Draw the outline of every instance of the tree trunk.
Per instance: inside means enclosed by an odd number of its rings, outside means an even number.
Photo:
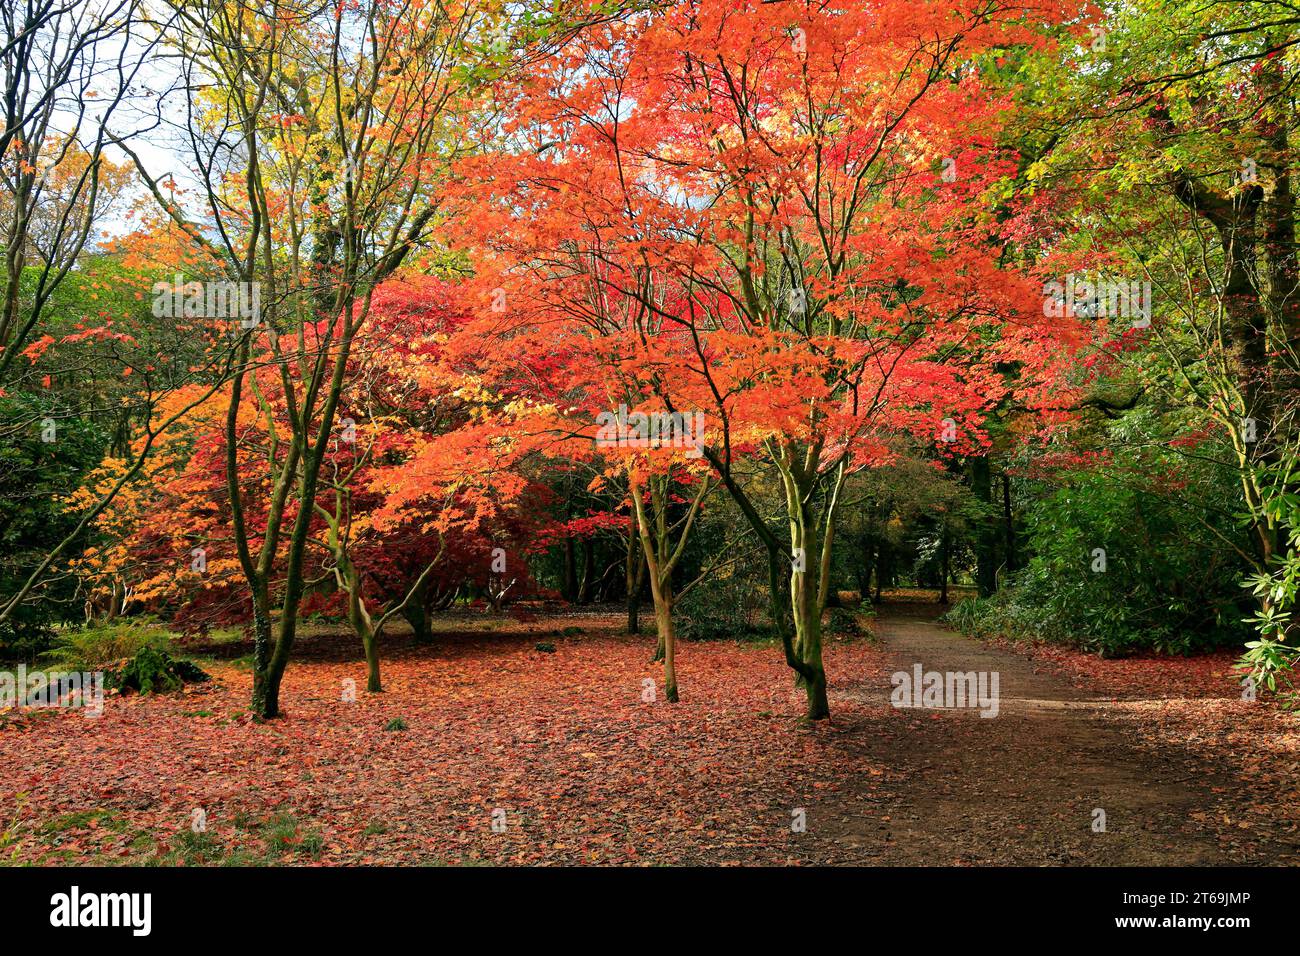
[[[644,577],[645,558],[638,531],[635,507],[633,509],[629,532],[626,542],[625,581],[627,608],[627,634],[639,634],[639,627],[640,590]]]
[[[975,524],[975,545],[977,562],[976,575],[979,596],[986,597],[992,594],[996,588],[998,560],[996,535],[987,518],[981,513]],[[987,457],[977,457],[970,460],[970,471],[971,489],[976,499],[982,504],[991,503],[992,493],[990,461]]]
[[[1219,301],[1228,318],[1220,335],[1231,360],[1232,388],[1222,395],[1224,407],[1256,422],[1260,437],[1250,442],[1236,426],[1228,429],[1236,453],[1239,478],[1250,514],[1258,568],[1268,568],[1284,539],[1266,513],[1265,493],[1258,479],[1258,468],[1274,465],[1291,441],[1292,428],[1280,406],[1295,387],[1293,372],[1288,366],[1288,354],[1300,337],[1300,306],[1296,299],[1297,268],[1294,211],[1289,172],[1287,126],[1261,112],[1254,130],[1269,148],[1259,165],[1259,181],[1238,192],[1219,192],[1201,179],[1178,169],[1168,175],[1173,194],[1182,204],[1216,228],[1224,259],[1224,279]],[[1283,85],[1281,59],[1273,57],[1260,64],[1253,81],[1269,99],[1278,98]],[[1162,106],[1151,111],[1151,118],[1172,137],[1179,135],[1167,109]]]
[[[668,702],[677,703],[679,698],[675,665],[675,634],[672,616],[672,601],[671,588],[667,587],[655,599],[655,615],[659,644],[661,648],[664,673],[665,698]]]
[[[797,671],[796,685],[804,687],[807,697],[807,717],[810,721],[829,718],[826,681],[822,655],[821,617],[824,608],[820,589],[821,553],[816,528],[816,518],[809,509],[798,505],[791,523],[791,535],[795,554],[803,557],[802,562],[796,561],[792,567],[789,584],[795,633],[795,650],[804,667]]]
[[[581,580],[577,592],[577,603],[584,605],[589,604],[591,597],[591,592],[595,573],[594,564],[595,566],[594,544],[591,537],[582,538],[582,547],[583,567]]]
[[[627,634],[632,635],[639,634],[639,613],[641,601],[641,592],[644,584],[646,564],[640,546],[636,545],[635,557],[631,561],[635,566],[635,572],[629,572],[627,592]]]
[[[278,716],[278,679],[276,683],[276,692],[273,697],[269,696],[269,665],[272,645],[271,620],[265,601],[255,595],[253,628],[254,636],[254,656],[252,709],[254,714],[266,720]]]
[[[299,610],[305,587],[304,567],[306,545],[310,532],[320,470],[329,447],[330,436],[347,366],[354,329],[349,316],[344,320],[347,324],[325,393],[314,443],[301,452],[301,472],[297,483],[300,506],[292,528],[284,576],[284,591],[276,638],[266,668],[260,700],[255,686],[254,696],[255,712],[265,720],[279,716],[279,693],[283,675],[288,664],[296,637]],[[228,454],[233,455],[234,443],[230,441],[235,418],[228,417]],[[258,576],[257,586],[265,587],[270,568],[269,563]],[[235,392],[231,410],[237,410],[239,403]],[[295,434],[294,446],[302,441]]]
[[[650,496],[653,518],[647,515],[644,492],[634,482],[630,483],[632,500],[637,513],[637,524],[654,606],[657,636],[664,667],[665,695],[667,701],[675,703],[679,700],[675,662],[676,643],[673,617],[674,595],[672,583],[673,572],[708,486],[702,483],[680,532],[680,537],[674,547],[668,529],[669,484],[667,477],[650,478]]]
[[[275,719],[280,716],[279,697],[283,674],[288,661],[279,662],[273,650],[271,660],[268,664],[263,681],[260,688],[255,687],[253,700],[257,716],[265,720]]]
[[[875,591],[873,603],[877,605],[882,604],[882,590],[890,559],[890,555],[887,544],[882,541],[879,545],[875,565]]]
[[[126,592],[124,584],[121,579],[115,576],[113,580],[110,601],[105,620],[111,623],[123,614],[125,609],[125,596]]]
[[[345,553],[338,553],[339,568],[348,597],[348,618],[354,630],[361,639],[367,666],[367,692],[382,693],[377,637],[372,619],[365,605],[361,576],[356,567]]]
[[[1005,536],[1005,567],[1008,572],[1016,571],[1017,563],[1016,544],[1011,501],[1010,476],[1004,472],[1002,478],[1003,515]]]
[[[829,715],[826,699],[825,676],[823,671],[819,682],[816,674],[800,656],[796,648],[796,638],[791,595],[791,558],[787,549],[743,489],[735,480],[728,465],[713,450],[705,448],[704,453],[734,501],[767,550],[768,558],[769,614],[773,626],[780,640],[787,665],[798,674],[808,679],[810,703],[809,713],[815,720]],[[818,660],[820,663],[820,622],[818,622]],[[817,706],[810,705],[814,701],[820,702]]]
[[[565,600],[571,603],[576,603],[578,588],[574,539],[566,536],[564,542],[563,561],[564,559],[562,594]]]
[[[941,556],[940,579],[940,591],[939,604],[948,606],[949,600],[950,556],[950,541],[946,521],[941,528],[941,539],[940,544]]]
[[[648,534],[643,534],[643,548],[647,551],[646,558],[654,608],[658,647],[653,661],[662,660],[664,667],[665,697],[670,702],[678,702],[677,678],[675,668],[675,635],[672,616],[674,598],[672,588],[670,570],[664,570],[657,555],[652,554],[653,545]]]
[[[367,691],[371,693],[383,693],[383,688],[381,682],[378,643],[372,628],[368,626],[363,630],[362,639],[367,667]]]
[[[865,534],[860,538],[861,548],[861,556],[855,570],[855,576],[858,584],[859,602],[866,605],[871,599],[871,585],[874,551],[874,545],[870,536]]]
[[[425,606],[426,595],[423,591],[416,596],[402,613],[403,617],[412,628],[414,643],[421,645],[426,645],[432,643],[431,618]]]

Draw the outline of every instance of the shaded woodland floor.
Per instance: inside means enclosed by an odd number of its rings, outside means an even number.
[[[827,644],[833,721],[810,727],[800,719],[802,700],[775,645],[690,642],[679,650],[681,704],[643,700],[653,638],[623,636],[619,614],[565,614],[529,623],[466,617],[426,648],[400,636],[386,640],[383,694],[344,701],[344,680],[365,684],[358,648],[349,634],[321,633],[304,640],[284,684],[285,719],[259,725],[246,713],[251,680],[239,646],[200,648],[216,680],[178,696],[110,698],[99,720],[71,712],[27,712],[0,718],[0,860],[47,864],[903,864],[1295,864],[1300,853],[1300,720],[1267,704],[1241,702],[1230,655],[1105,661],[1057,648],[980,644],[936,626],[930,605],[889,605],[874,623],[876,637]],[[919,662],[928,670],[998,670],[1001,714],[986,720],[973,711],[899,710],[889,704],[890,674]],[[1096,808],[1106,811],[1106,833],[1092,830]],[[193,832],[194,810],[205,814],[206,830]]]

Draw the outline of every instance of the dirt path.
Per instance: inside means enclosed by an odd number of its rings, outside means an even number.
[[[876,623],[893,671],[910,671],[919,662],[927,672],[998,672],[1000,699],[998,716],[984,719],[976,709],[901,709],[894,712],[893,734],[865,741],[863,755],[898,770],[835,820],[825,821],[846,861],[912,865],[974,863],[1021,865],[1189,865],[1246,862],[1225,858],[1212,832],[1188,815],[1213,804],[1208,788],[1224,783],[1199,770],[1186,750],[1152,748],[1106,714],[1113,702],[1092,698],[1014,653],[991,648],[941,628],[919,609],[893,608]],[[891,687],[887,673],[882,681],[863,683],[850,692],[865,703],[888,707]],[[1105,811],[1105,832],[1094,832],[1094,810]]]

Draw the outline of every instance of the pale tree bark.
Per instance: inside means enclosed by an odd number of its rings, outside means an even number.
[[[678,702],[679,696],[676,669],[676,634],[673,613],[675,598],[672,581],[674,571],[680,560],[702,504],[712,487],[708,478],[701,478],[686,515],[674,522],[669,513],[669,492],[673,484],[672,475],[651,475],[639,479],[635,474],[629,484],[654,607],[657,639],[660,645],[655,660],[663,659],[665,697],[670,702]]]

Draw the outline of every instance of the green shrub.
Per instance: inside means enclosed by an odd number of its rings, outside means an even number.
[[[676,630],[681,638],[692,641],[738,639],[767,633],[765,623],[756,602],[756,593],[739,577],[710,579],[689,590],[675,608]]]
[[[858,612],[850,608],[837,607],[830,610],[825,630],[829,634],[844,637],[860,637],[864,632]]]
[[[1295,647],[1294,638],[1297,628],[1295,610],[1300,601],[1300,497],[1289,491],[1300,477],[1300,462],[1289,459],[1263,473],[1271,479],[1264,507],[1266,513],[1284,532],[1287,546],[1267,571],[1249,575],[1246,584],[1259,603],[1250,622],[1258,633],[1256,639],[1246,643],[1244,653],[1238,662],[1239,668],[1250,675],[1258,686],[1278,695],[1289,708],[1300,709],[1300,696],[1295,687],[1295,674],[1300,665],[1300,648]]]
[[[58,634],[50,650],[41,655],[41,661],[59,669],[89,671],[100,670],[125,658],[132,658],[146,648],[166,649],[168,642],[167,635],[151,625],[137,621],[121,621],[66,630]]]
[[[174,692],[182,688],[185,683],[202,682],[210,679],[209,675],[191,661],[174,658],[166,652],[155,647],[149,646],[143,648],[123,664],[107,670],[106,681],[109,686],[124,692],[134,691],[142,694]]]
[[[988,598],[968,597],[959,601],[939,620],[965,635],[980,638],[1006,637],[1034,639],[1040,637],[1030,609],[1014,606],[1015,591],[1009,587]]]
[[[1203,528],[1211,523],[1227,540],[1240,533],[1220,509],[1207,506],[1216,485],[1207,479],[1198,499],[1189,492],[1183,498],[1163,496],[1147,489],[1132,470],[1110,467],[1068,475],[1068,483],[1033,504],[1026,513],[1030,561],[992,598],[962,600],[943,619],[966,634],[983,637],[1000,635],[1065,643],[1109,657],[1149,650],[1178,654],[1243,642],[1249,634],[1241,582],[1242,561]]]

